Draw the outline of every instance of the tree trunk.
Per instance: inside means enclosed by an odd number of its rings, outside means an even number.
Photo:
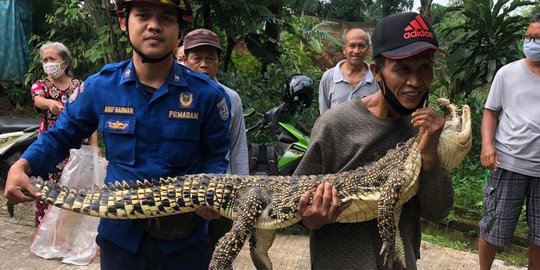
[[[454,79],[454,80],[451,85],[449,93],[449,100],[455,100],[456,96],[460,93],[463,92],[463,88],[465,84],[465,81],[461,79]]]
[[[432,4],[432,0],[420,0],[421,7],[420,8],[420,14],[424,15],[427,19],[431,21],[431,11],[430,9]]]
[[[268,6],[268,9],[274,14],[274,18],[265,22],[265,34],[267,38],[264,45],[267,51],[272,55],[271,59],[273,60],[262,63],[262,68],[261,73],[267,70],[266,69],[269,64],[279,58],[279,51],[278,47],[279,43],[281,29],[281,25],[280,21],[282,17],[283,6],[279,3],[275,3]]]
[[[212,30],[211,10],[211,1],[205,1],[202,7],[201,7],[203,11],[203,28],[207,29]]]
[[[230,62],[232,57],[232,53],[236,43],[235,37],[231,34],[227,33],[227,46],[225,55],[223,59],[222,68],[223,72],[227,73]]]

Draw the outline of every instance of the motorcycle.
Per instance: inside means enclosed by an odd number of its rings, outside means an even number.
[[[309,145],[309,131],[303,127],[300,123],[290,124],[292,117],[297,111],[309,107],[312,101],[313,93],[313,81],[307,76],[301,74],[297,74],[290,77],[283,88],[281,97],[283,102],[279,105],[271,109],[264,113],[254,126],[247,128],[246,132],[269,130],[275,142],[273,145],[262,145],[254,143],[249,144],[250,174],[292,175],[303,157]]]
[[[36,140],[38,136],[39,120],[30,118],[22,118],[0,117],[0,187],[4,187],[8,172],[11,166],[19,159],[22,154],[28,147],[31,144]],[[12,218],[14,214],[13,203],[8,202],[7,205],[8,212]]]

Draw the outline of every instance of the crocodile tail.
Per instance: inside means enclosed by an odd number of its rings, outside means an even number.
[[[96,217],[116,219],[137,219],[157,217],[189,212],[193,211],[193,206],[186,206],[185,200],[182,196],[183,189],[178,185],[183,185],[183,182],[176,178],[163,178],[159,180],[128,182],[124,181],[112,183],[101,187],[96,186],[86,189],[74,189],[63,186],[38,178],[32,177],[32,184],[41,194],[40,201],[70,211]]]

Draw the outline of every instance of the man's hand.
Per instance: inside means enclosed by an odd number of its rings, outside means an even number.
[[[495,148],[493,144],[489,143],[485,144],[483,142],[482,146],[480,158],[481,159],[481,163],[483,167],[488,169],[491,171],[493,171],[498,167],[499,163],[499,159]]]
[[[420,137],[419,147],[422,158],[422,168],[425,172],[431,170],[438,162],[437,147],[439,142],[439,138],[445,123],[445,119],[437,114],[436,112],[429,108],[420,108],[413,113],[411,121],[413,126],[414,127],[419,129],[419,139]]]
[[[297,208],[302,218],[304,226],[310,229],[318,229],[327,224],[335,222],[342,211],[346,209],[351,204],[349,203],[339,206],[338,194],[336,188],[327,182],[319,184],[313,198],[312,204],[309,203],[311,195],[309,191],[302,195]]]
[[[4,193],[5,197],[12,202],[17,203],[33,201],[40,197],[41,193],[36,190],[32,185],[28,175],[31,171],[29,163],[24,159],[20,159],[13,164],[8,173],[6,185]]]
[[[207,220],[218,219],[222,216],[221,215],[218,211],[205,207],[199,207],[195,209],[195,213],[201,217]]]

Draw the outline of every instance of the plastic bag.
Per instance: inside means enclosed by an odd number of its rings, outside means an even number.
[[[63,263],[78,265],[87,265],[97,256],[99,251],[95,240],[99,218],[84,215],[75,213],[55,207],[50,206],[36,232],[32,243],[29,250],[38,256],[46,259],[61,258]],[[60,184],[72,188],[82,189],[91,187],[94,185],[102,186],[105,176],[107,163],[106,159],[99,157],[93,148],[83,144],[80,149],[71,149],[69,159],[63,170],[60,180]]]

